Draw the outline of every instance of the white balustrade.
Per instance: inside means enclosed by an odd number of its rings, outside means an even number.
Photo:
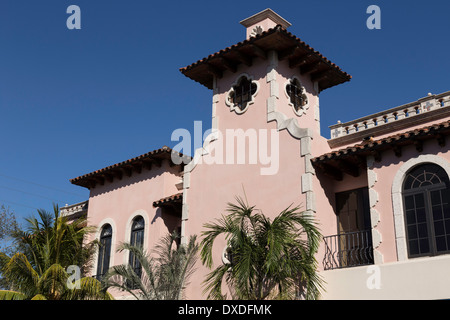
[[[450,91],[437,95],[430,95],[417,101],[368,116],[359,119],[344,123],[338,122],[337,124],[330,126],[331,134],[331,139],[333,139],[349,135],[376,127],[392,123],[393,122],[400,121],[407,118],[419,116],[430,111],[442,108],[450,107]]]

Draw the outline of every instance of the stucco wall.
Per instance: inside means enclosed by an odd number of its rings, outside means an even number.
[[[447,137],[447,142],[445,147],[440,147],[435,139],[431,139],[423,144],[423,152],[418,152],[413,145],[402,148],[402,157],[396,157],[393,151],[387,151],[382,153],[382,161],[378,163],[374,163],[373,170],[376,175],[376,182],[373,187],[377,195],[378,200],[374,208],[379,212],[380,218],[377,228],[381,235],[381,243],[379,249],[383,256],[383,263],[391,262],[405,259],[398,257],[398,250],[402,250],[401,257],[404,257],[406,248],[403,246],[399,247],[399,242],[395,240],[400,236],[405,236],[398,234],[400,228],[404,223],[402,197],[393,197],[393,186],[395,178],[398,177],[402,180],[397,182],[399,185],[397,192],[401,191],[401,185],[403,181],[398,175],[398,173],[406,173],[406,170],[425,162],[431,161],[446,168],[450,165],[449,140]],[[394,207],[398,208],[397,214],[394,214]],[[398,225],[396,230],[396,221]],[[443,163],[436,163],[438,161]]]
[[[168,160],[163,160],[161,167],[154,167],[150,170],[143,170],[141,174],[133,173],[131,177],[123,176],[122,180],[115,180],[111,183],[107,182],[103,185],[98,185],[90,191],[88,214],[88,224],[97,227],[97,232],[94,236],[99,238],[102,226],[107,223],[111,224],[113,230],[110,266],[128,263],[128,253],[115,253],[117,244],[123,242],[129,242],[132,219],[140,214],[145,220],[144,240],[144,249],[151,249],[158,240],[179,225],[179,219],[167,214],[163,214],[160,208],[153,208],[153,202],[179,192],[174,185],[180,180],[178,168],[169,166]],[[97,264],[95,260],[93,274],[96,273]]]
[[[227,202],[235,202],[235,196],[246,197],[247,201],[272,219],[290,205],[302,205],[302,211],[307,209],[307,189],[311,196],[310,190],[314,183],[310,175],[305,176],[306,155],[311,153],[310,144],[319,126],[314,114],[318,100],[312,83],[305,77],[298,75],[306,89],[310,106],[301,116],[297,115],[288,104],[288,98],[284,91],[288,78],[295,74],[295,70],[289,70],[285,65],[278,68],[276,53],[270,53],[267,60],[255,59],[252,67],[240,66],[236,73],[225,72],[222,79],[216,79],[213,102],[213,123],[222,135],[205,147],[208,151],[202,158],[203,162],[196,165],[187,166],[189,178],[185,182],[183,215],[186,237],[194,234],[201,236],[205,223],[212,222],[226,212]],[[249,144],[247,139],[245,151],[237,149],[237,144],[234,145],[235,162],[237,153],[246,152],[246,164],[226,163],[221,164],[211,164],[211,159],[216,153],[217,148],[226,147],[227,141],[226,130],[239,129],[245,132],[254,130],[258,131],[258,144],[263,135],[269,143],[268,154],[272,151],[271,146],[278,143],[277,155],[272,154],[278,163],[273,174],[262,174],[261,169],[271,166],[261,162],[259,157],[256,164],[249,163]],[[258,83],[258,90],[253,101],[244,113],[234,112],[226,102],[228,91],[243,72]],[[187,299],[204,299],[202,283],[209,271],[198,262],[198,268],[187,289]],[[225,239],[218,239],[214,247],[214,265],[222,264],[221,257],[226,244]],[[308,136],[302,149],[302,139],[293,135],[291,131],[303,132],[301,128],[316,128],[316,130],[304,131]],[[283,118],[270,118],[269,113],[275,111]],[[283,124],[285,119],[293,119],[288,129]],[[272,135],[277,138],[271,140]]]
[[[327,271],[322,272],[322,276],[326,282],[326,290],[322,294],[322,299],[327,300],[415,300],[450,299],[450,277],[447,276],[449,271],[450,261],[450,255],[430,258],[419,258],[401,262],[396,262],[379,265]]]

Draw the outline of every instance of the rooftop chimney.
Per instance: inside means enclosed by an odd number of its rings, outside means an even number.
[[[241,21],[240,24],[247,28],[246,35],[246,39],[253,37],[269,29],[274,27],[279,24],[284,28],[288,28],[291,24],[272,10],[268,8],[252,16]]]

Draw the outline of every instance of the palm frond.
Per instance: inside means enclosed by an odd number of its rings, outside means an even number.
[[[239,299],[295,299],[300,288],[300,281],[306,285],[307,298],[316,298],[322,287],[321,279],[317,272],[317,262],[314,256],[318,249],[321,237],[319,228],[313,216],[301,211],[299,206],[290,206],[282,211],[272,221],[241,198],[237,197],[236,204],[229,203],[227,209],[228,215],[223,215],[214,222],[205,224],[206,231],[202,232],[201,255],[203,264],[210,268],[212,267],[212,247],[218,236],[225,236],[232,253],[231,265],[220,266],[213,270],[204,281],[205,291],[209,291],[209,298],[222,298],[221,285],[223,281],[227,283],[233,295]]]
[[[27,297],[23,294],[19,292],[8,290],[0,290],[0,300],[25,300],[26,298]]]
[[[47,293],[47,297],[52,300],[59,300],[63,296],[66,289],[67,283],[69,276],[66,271],[60,264],[54,264],[48,268],[39,279],[37,286],[38,291],[42,293]]]
[[[175,247],[175,241],[178,236],[176,233],[164,236],[155,247],[151,254],[146,253],[141,247],[131,245],[127,243],[121,243],[118,247],[119,252],[126,250],[136,258],[142,268],[142,274],[138,275],[134,269],[129,265],[120,265],[112,267],[105,276],[103,281],[105,288],[114,288],[127,292],[132,295],[137,299],[153,300],[172,300],[181,298],[188,279],[192,273],[194,268],[196,254],[199,248],[196,242],[196,237],[191,237],[188,244]]]
[[[37,211],[37,217],[31,217],[26,219],[25,229],[14,232],[13,237],[20,252],[11,258],[0,255],[0,269],[11,288],[23,294],[29,299],[39,294],[49,299],[63,299],[70,296],[65,287],[68,276],[65,270],[68,266],[75,265],[80,267],[81,274],[85,274],[92,263],[94,255],[98,245],[98,241],[87,241],[87,236],[94,231],[92,227],[86,227],[85,218],[81,218],[69,223],[66,217],[61,216],[58,205],[53,205],[53,213],[42,209]]]
[[[109,292],[103,288],[102,283],[96,279],[91,277],[85,277],[81,278],[75,287],[67,292],[64,298],[68,300],[114,300],[113,296]]]
[[[39,279],[39,275],[33,268],[24,254],[20,253],[16,253],[8,262],[4,268],[3,273],[8,282],[13,286],[13,288],[17,289],[26,296],[33,296],[37,290],[37,286]]]

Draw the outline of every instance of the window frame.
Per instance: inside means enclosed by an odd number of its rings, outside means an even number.
[[[436,191],[448,191],[450,182],[448,175],[444,168],[438,164],[426,162],[418,164],[409,169],[403,180],[402,187],[402,195],[403,213],[407,254],[409,259],[424,257],[436,256],[448,254],[450,253],[450,243],[447,243],[448,250],[442,251],[437,251],[436,236],[435,227],[434,229],[435,221],[432,210],[433,206],[434,205],[431,198],[431,192]],[[410,232],[408,227],[415,224],[408,223],[407,211],[411,209],[407,209],[406,198],[410,196],[420,195],[419,194],[423,195],[424,200],[425,218],[429,251],[422,253],[411,253],[411,246],[410,241],[415,240],[415,239],[410,239]],[[405,185],[409,176],[416,170],[425,166],[430,166],[439,167],[445,175],[443,178],[439,177],[441,182],[433,184],[405,190]],[[440,205],[444,205],[441,201]],[[445,217],[442,221],[446,221]],[[418,223],[416,222],[416,229]],[[417,239],[419,242],[419,236]],[[420,250],[420,244],[419,246],[419,252]]]
[[[97,271],[96,275],[97,279],[101,279],[106,273],[109,270],[111,262],[111,257],[113,237],[113,229],[111,224],[107,223],[102,226],[101,231],[99,237],[99,246],[97,264]],[[105,235],[107,228],[111,231],[109,235]],[[106,243],[103,243],[105,239]]]
[[[255,81],[253,77],[245,73],[243,73],[238,76],[235,81],[231,86],[230,90],[226,93],[225,101],[227,106],[230,107],[230,111],[233,111],[237,113],[235,114],[241,114],[245,113],[248,109],[250,105],[254,104],[256,95],[258,94],[259,90],[259,85],[258,81]],[[250,97],[251,99],[245,102],[245,107],[243,108],[239,107],[237,104],[232,101],[231,96],[235,91],[235,87],[237,87],[241,82],[244,77],[245,79],[249,81],[251,85],[255,85],[256,87],[255,92],[254,90],[253,94],[250,86]]]
[[[297,76],[293,76],[287,80],[284,85],[284,91],[286,96],[288,100],[288,105],[292,107],[292,109],[297,116],[301,116],[306,113],[306,112],[309,108],[309,99],[307,95],[307,92],[305,87]],[[288,91],[288,86],[293,85],[292,82],[297,82],[299,89],[301,89],[301,93],[305,95],[306,101],[306,103],[302,106],[298,106],[300,107],[296,108],[294,103],[291,101],[291,97]]]
[[[139,242],[138,247],[139,245],[142,249],[144,247],[145,227],[145,219],[141,215],[137,215],[139,216],[134,217],[131,224],[130,237],[130,244],[136,246],[136,242],[139,238]],[[139,262],[135,257],[132,251],[129,254],[128,262],[138,276],[142,276],[142,267]],[[142,226],[135,226],[136,223],[137,225],[137,220],[141,220],[142,224]]]

